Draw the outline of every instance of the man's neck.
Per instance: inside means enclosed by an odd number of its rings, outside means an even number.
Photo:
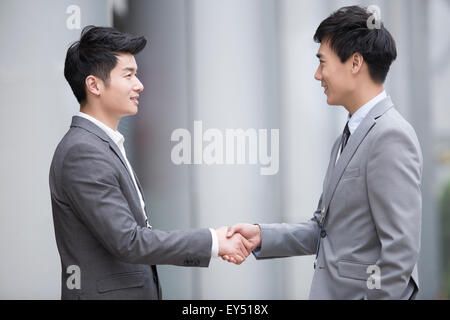
[[[378,95],[383,92],[384,89],[382,85],[379,85],[375,86],[370,86],[356,90],[350,102],[344,106],[350,114],[351,115],[352,115],[360,108],[368,102]]]
[[[113,117],[103,112],[98,108],[93,108],[93,107],[89,105],[85,105],[81,107],[80,108],[80,112],[82,112],[96,119],[115,131],[117,131],[118,126],[120,119],[116,119]]]

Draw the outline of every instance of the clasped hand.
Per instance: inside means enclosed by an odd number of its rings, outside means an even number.
[[[238,265],[245,261],[251,252],[261,244],[261,237],[260,226],[246,223],[239,223],[229,227],[224,226],[216,230],[219,244],[219,255],[224,260],[234,263]]]

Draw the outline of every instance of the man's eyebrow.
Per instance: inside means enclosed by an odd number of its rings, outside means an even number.
[[[319,53],[318,54],[317,52],[316,57],[320,59],[323,58],[323,54]]]
[[[136,69],[131,67],[126,67],[121,70],[125,71],[129,71],[132,72],[137,71],[137,67]]]

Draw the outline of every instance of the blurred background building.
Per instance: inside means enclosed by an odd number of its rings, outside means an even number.
[[[424,156],[422,242],[419,269],[422,299],[448,298],[450,291],[450,186],[444,191],[450,180],[450,112],[447,106],[450,96],[450,43],[447,26],[450,15],[450,0],[345,1],[333,0],[308,1],[286,0],[132,0],[128,1],[46,0],[1,0],[0,5],[0,218],[0,299],[60,299],[60,263],[54,237],[48,181],[50,162],[57,144],[70,126],[71,117],[80,109],[62,73],[67,46],[79,39],[81,28],[90,24],[116,27],[120,30],[146,36],[149,42],[145,50],[138,55],[139,76],[145,87],[137,116],[123,119],[118,129],[125,135],[127,153],[143,185],[152,226],[164,230],[230,225],[239,222],[300,222],[311,218],[317,204],[332,144],[342,131],[347,115],[342,107],[328,106],[319,83],[313,77],[318,62],[315,56],[319,45],[313,42],[312,37],[319,23],[333,11],[345,5],[377,5],[381,10],[381,18],[396,40],[398,53],[385,85],[397,108],[414,127],[418,135]],[[208,269],[159,266],[164,299],[307,299],[313,273],[313,256],[257,261],[252,256],[240,266],[228,264],[219,259],[213,260]],[[259,165],[175,165],[171,160],[171,133],[178,128],[186,128],[192,133],[195,120],[203,121],[203,129],[280,129],[280,168],[276,175],[260,176]]]

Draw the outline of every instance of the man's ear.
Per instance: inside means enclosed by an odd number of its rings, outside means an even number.
[[[98,78],[92,75],[89,75],[85,80],[86,87],[89,92],[96,96],[98,96],[100,95],[100,91],[103,87],[103,85],[102,81]]]
[[[352,74],[354,74],[358,73],[361,68],[364,61],[364,59],[362,55],[359,53],[357,52],[353,54],[351,58],[352,64],[352,70],[351,68]]]

